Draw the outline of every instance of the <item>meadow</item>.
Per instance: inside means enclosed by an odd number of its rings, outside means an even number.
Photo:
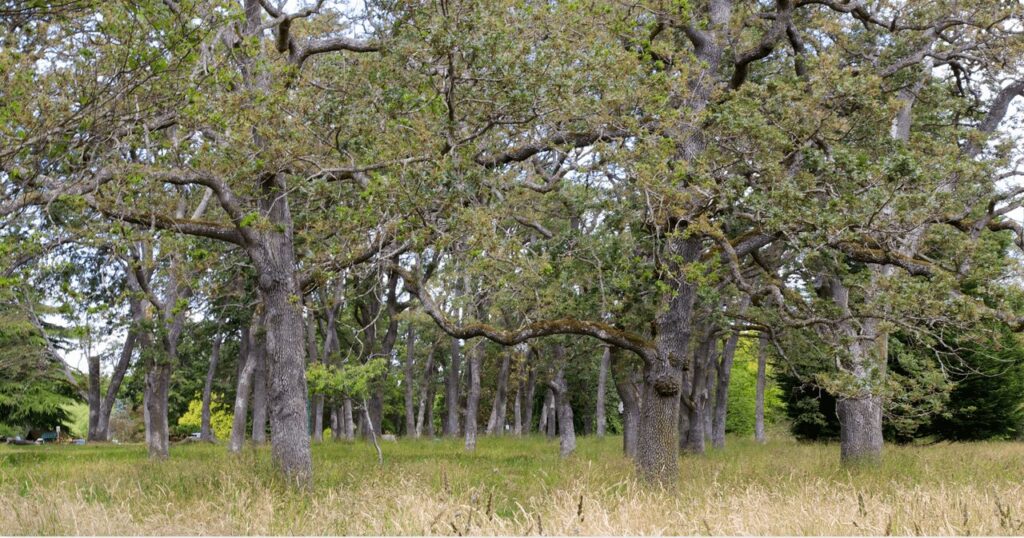
[[[325,443],[314,446],[316,478],[312,492],[295,491],[274,480],[267,448],[250,449],[233,459],[221,445],[174,445],[168,462],[149,461],[142,445],[0,447],[0,534],[378,534],[382,535],[595,534],[1020,534],[1024,529],[1024,443],[996,442],[887,447],[881,466],[845,468],[838,463],[838,446],[779,439],[762,446],[745,439],[730,438],[727,448],[701,457],[683,457],[679,484],[671,490],[639,484],[630,461],[620,454],[621,438],[581,438],[577,453],[565,461],[558,459],[557,442],[534,438],[482,438],[476,453],[466,453],[458,440],[401,440],[383,445],[385,462],[378,466],[373,446],[366,443]]]

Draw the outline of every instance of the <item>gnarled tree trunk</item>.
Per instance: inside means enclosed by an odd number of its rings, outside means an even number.
[[[576,447],[576,439],[574,426],[573,413],[568,391],[568,385],[565,378],[563,369],[559,369],[555,379],[547,384],[552,391],[557,404],[560,457],[565,458],[572,454]]]

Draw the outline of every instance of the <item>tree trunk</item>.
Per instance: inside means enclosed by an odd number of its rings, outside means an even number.
[[[459,411],[458,407],[459,401],[460,359],[460,345],[458,339],[452,338],[451,354],[446,373],[445,386],[445,395],[446,419],[443,428],[443,434],[446,436],[458,436],[460,431],[459,422]]]
[[[526,385],[526,389],[523,395],[523,425],[522,432],[525,434],[530,434],[532,427],[532,422],[535,403],[536,381],[536,370],[528,361],[527,365],[528,371]],[[529,353],[532,353],[532,349]]]
[[[111,413],[125,375],[130,364],[137,338],[134,330],[129,330],[122,348],[119,360],[112,373],[105,397],[101,400],[96,432],[96,441],[109,441],[111,436],[109,425]]]
[[[421,436],[425,430],[430,437],[434,436],[433,425],[433,405],[435,386],[435,348],[431,346],[428,353],[421,389],[421,395],[417,418],[415,431],[417,437]]]
[[[346,397],[343,401],[342,412],[342,421],[344,436],[346,440],[351,441],[355,439],[355,426],[353,418],[353,407],[351,398]]]
[[[655,319],[655,347],[658,355],[645,361],[641,395],[640,420],[637,439],[637,465],[642,478],[649,482],[672,483],[678,481],[679,434],[680,409],[683,372],[689,354],[696,286],[680,277],[673,284],[676,293],[664,295],[664,304]],[[671,258],[686,262],[695,261],[699,256],[700,248],[699,238],[672,239],[667,250]]]
[[[557,424],[555,394],[549,387],[546,392],[541,418],[542,424],[542,429],[548,438],[554,438],[557,432]]]
[[[766,442],[764,413],[765,409],[766,367],[768,339],[765,334],[761,334],[758,345],[758,360],[755,401],[755,442],[762,443]]]
[[[304,322],[300,303],[294,299],[301,294],[295,275],[291,234],[274,234],[281,247],[275,250],[283,261],[277,270],[264,270],[260,276],[260,286],[266,310],[266,371],[269,381],[267,389],[271,435],[272,459],[288,479],[299,485],[308,485],[312,477],[312,464],[307,423],[307,389],[305,375],[306,354],[304,338]]]
[[[603,438],[606,432],[606,412],[605,408],[606,404],[605,397],[607,377],[610,364],[611,350],[607,345],[604,349],[601,361],[600,361],[595,414],[595,427],[597,438]]]
[[[211,427],[211,408],[212,386],[219,360],[222,341],[222,337],[219,333],[213,340],[211,357],[204,385],[202,400],[201,423],[200,439],[204,441],[210,442],[214,441],[215,436]]]
[[[477,342],[473,349],[468,353],[469,363],[469,373],[470,379],[467,397],[466,416],[464,428],[465,434],[465,448],[470,451],[475,450],[477,441],[478,413],[481,388],[480,383],[480,378],[483,356],[486,350],[482,342]]]
[[[868,397],[840,399],[837,403],[837,413],[840,425],[841,459],[844,463],[854,463],[880,460],[883,445],[881,401],[877,395]]]
[[[522,436],[522,392],[523,394],[522,380],[519,380],[513,400],[514,406],[513,413],[514,417],[513,428],[513,432],[515,436]]]
[[[622,407],[623,433],[623,449],[626,456],[635,458],[637,449],[637,439],[640,417],[641,404],[636,372],[628,368],[623,359],[621,350],[609,348],[611,354],[613,378]]]
[[[146,403],[150,419],[149,424],[149,432],[147,445],[150,458],[163,459],[168,458],[169,442],[168,411],[168,401],[170,381],[172,369],[170,358],[162,356],[153,360],[147,373],[145,387],[147,394]]]
[[[317,343],[317,315],[312,305],[308,305],[308,313],[305,320],[307,357],[307,365],[320,362],[320,349]],[[310,429],[313,441],[318,442],[323,442],[323,429],[324,399],[322,394],[311,395],[306,394],[307,401],[311,400],[308,405],[311,420]],[[325,337],[324,350],[328,343]]]
[[[268,418],[268,374],[267,339],[264,326],[262,322],[253,329],[254,345],[250,352],[254,360],[255,367],[252,384],[252,442],[256,444],[264,444],[266,440],[266,434]]]
[[[547,385],[552,390],[557,407],[558,425],[560,445],[560,457],[565,458],[572,454],[576,446],[573,412],[568,391],[568,386],[564,374],[564,370],[559,369],[555,379]]]
[[[101,411],[101,372],[100,355],[91,354],[87,357],[88,369],[88,388],[87,392],[88,400],[88,426],[87,437],[89,441],[104,441],[106,436],[99,431],[99,422]]]
[[[249,327],[242,327],[241,334],[239,356],[240,363],[235,400],[233,408],[233,416],[232,429],[229,444],[229,453],[239,453],[244,445],[248,414],[248,405],[257,363],[254,339]]]
[[[408,436],[416,435],[416,417],[414,403],[414,361],[415,339],[415,331],[411,321],[407,327],[406,342],[406,356],[403,385],[404,384],[405,409],[406,429],[405,434]]]
[[[507,352],[502,352],[502,360],[497,383],[497,388],[492,408],[492,415],[494,419],[488,423],[488,434],[503,435],[507,420],[506,411],[507,401],[508,381],[510,373],[511,359],[511,353]]]

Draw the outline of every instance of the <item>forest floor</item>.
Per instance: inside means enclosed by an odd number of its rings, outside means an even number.
[[[621,455],[621,438],[580,438],[578,453],[565,461],[558,460],[557,442],[538,437],[522,438],[482,438],[476,453],[466,454],[457,440],[401,440],[383,445],[385,464],[380,467],[369,443],[325,443],[314,446],[316,478],[312,493],[293,492],[273,479],[268,449],[249,450],[239,458],[229,458],[223,445],[173,446],[168,462],[148,461],[143,445],[14,447],[0,446],[0,534],[405,534],[930,534],[1021,534],[1024,530],[1024,443],[998,442],[886,447],[884,463],[878,467],[846,469],[838,464],[838,445],[801,443],[780,439],[762,446],[745,439],[729,438],[727,448],[704,456],[682,458],[680,484],[670,491],[637,483],[632,463]]]

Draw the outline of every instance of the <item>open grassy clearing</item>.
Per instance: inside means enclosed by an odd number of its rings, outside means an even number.
[[[582,439],[577,454],[567,461],[557,459],[557,445],[544,439],[483,438],[476,454],[465,454],[458,441],[403,441],[384,445],[386,464],[379,468],[370,444],[324,444],[314,447],[317,474],[313,494],[297,493],[272,480],[268,449],[252,450],[237,460],[229,458],[222,446],[179,446],[172,449],[170,462],[148,462],[143,446],[0,447],[0,534],[761,534],[1020,534],[1024,529],[1024,444],[999,442],[887,448],[884,464],[879,468],[845,469],[838,464],[837,447],[779,440],[762,447],[746,440],[730,439],[728,449],[682,460],[680,485],[672,491],[646,487],[635,481],[631,462],[620,455],[620,438]]]

